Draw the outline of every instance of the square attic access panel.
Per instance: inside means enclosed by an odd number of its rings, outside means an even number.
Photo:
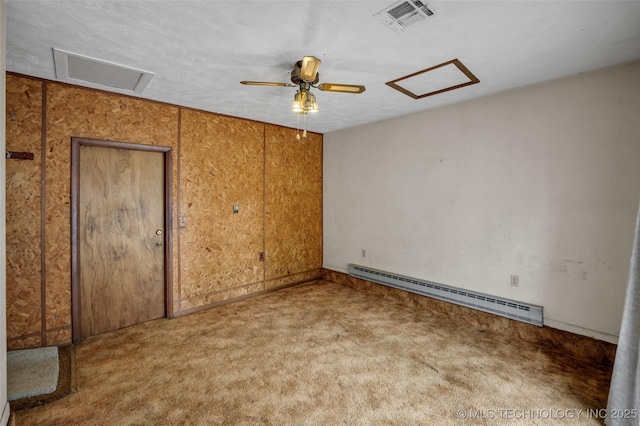
[[[53,48],[54,61],[57,80],[73,83],[82,83],[94,88],[103,88],[105,87],[119,89],[141,94],[155,74],[150,72],[137,69],[77,54]]]
[[[470,71],[457,59],[449,61],[388,82],[385,84],[415,99],[419,99],[478,83],[479,79]]]

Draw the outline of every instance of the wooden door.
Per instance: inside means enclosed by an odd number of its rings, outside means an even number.
[[[86,145],[80,145],[78,160],[77,244],[78,260],[80,339],[93,335],[162,317],[165,313],[164,250],[165,235],[164,170],[164,153],[159,152]]]

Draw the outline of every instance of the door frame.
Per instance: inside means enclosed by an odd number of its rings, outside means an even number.
[[[102,140],[78,137],[71,137],[71,144],[71,288],[72,310],[72,337],[73,343],[78,343],[81,339],[81,304],[80,281],[79,224],[80,152],[81,146],[89,146],[163,153],[164,159],[164,289],[164,318],[173,318],[173,291],[172,278],[173,274],[172,249],[173,238],[172,219],[172,151],[171,147]]]

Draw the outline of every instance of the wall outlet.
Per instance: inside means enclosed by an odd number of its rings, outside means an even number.
[[[186,226],[186,217],[180,217],[179,220],[179,227],[181,228],[185,228]]]
[[[510,275],[510,285],[513,287],[519,287],[519,276],[517,275]]]

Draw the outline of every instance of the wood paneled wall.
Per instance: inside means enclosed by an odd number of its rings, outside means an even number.
[[[6,261],[7,339],[24,336],[21,344],[28,347],[39,346],[43,344],[42,331],[44,323],[42,304],[41,277],[42,273],[41,232],[41,201],[42,114],[43,110],[42,105],[43,84],[39,81],[26,79],[11,78],[7,79],[6,107],[6,150],[29,152],[34,153],[34,160],[6,160],[6,242],[7,248]]]
[[[294,130],[268,126],[265,135],[265,190],[265,249],[266,253],[265,278],[267,288],[276,287],[291,282],[309,278],[305,273],[322,267],[322,239],[317,237],[322,234],[322,135],[310,134],[306,139],[296,140]]]
[[[322,135],[313,134],[299,142],[295,137],[296,131],[291,129],[22,76],[9,74],[7,78],[7,150],[34,152],[34,160],[7,160],[7,308],[8,348],[14,349],[67,343],[71,341],[71,313],[70,146],[72,136],[171,147],[173,172],[173,315],[180,315],[236,299],[319,277],[322,260]]]
[[[181,138],[180,215],[186,222],[186,227],[181,229],[180,250],[182,280],[194,284],[182,289],[180,303],[181,309],[191,309],[240,295],[263,290],[264,272],[263,262],[259,261],[259,253],[263,251],[264,137],[264,125],[233,118],[217,116],[207,113],[185,110],[182,114]],[[238,213],[234,213],[233,205],[238,206]]]

